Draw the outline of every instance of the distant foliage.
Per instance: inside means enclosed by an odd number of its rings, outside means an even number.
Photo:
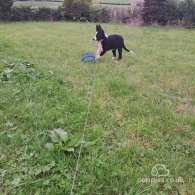
[[[102,6],[93,6],[93,0],[64,0],[63,5],[57,9],[47,8],[41,8],[19,7],[12,7],[13,3],[12,0],[0,0],[0,21],[9,21],[10,19],[13,21],[52,21],[65,20],[85,22],[111,22],[136,23],[143,24],[150,25],[172,26],[176,26],[195,27],[195,0],[185,0],[181,1],[173,0],[144,0],[144,2],[138,3],[133,7],[129,7],[129,9],[124,8],[112,7],[110,8]]]
[[[72,0],[64,0],[64,2],[62,8],[64,16],[64,18],[66,18],[68,20],[80,21],[81,18],[86,18],[86,20],[89,20],[90,18],[90,14],[92,7],[92,0],[76,0],[78,1]]]
[[[182,25],[187,26],[195,26],[195,1],[191,0],[185,0],[184,2],[180,2],[178,6],[178,15],[182,24]]]
[[[60,13],[59,9],[43,8],[39,8],[35,13],[35,20],[38,21],[53,21],[60,20]]]
[[[61,19],[60,13],[60,9],[42,8],[33,9],[29,7],[15,7],[12,9],[11,20],[14,21],[56,21]]]
[[[20,8],[16,7],[13,7],[11,16],[11,20],[14,21],[30,21],[34,19],[33,17],[33,13],[31,8],[29,7],[18,7]]]
[[[179,1],[173,0],[144,0],[143,15],[143,19],[145,24],[152,24],[157,23],[161,25],[171,24],[170,23],[178,25],[191,26],[195,25],[195,1],[191,0],[187,0],[178,2]]]
[[[12,8],[11,19],[13,21],[51,21],[68,20],[84,22],[90,21],[93,22],[109,22],[110,19],[109,14],[109,10],[106,8],[90,8],[90,10],[87,14],[80,14],[75,12],[75,14],[71,14],[71,12],[67,13],[63,7],[59,7],[58,9],[44,8],[40,8],[22,7],[14,7]]]
[[[95,22],[105,22],[105,23],[110,21],[109,10],[107,8],[103,7],[104,8],[95,8],[91,11],[90,20],[90,21]]]
[[[0,21],[9,21],[11,18],[11,10],[13,3],[13,1],[11,0],[0,0]]]
[[[159,23],[163,21],[162,20],[161,16],[163,4],[166,0],[144,0],[143,17],[143,21],[144,19],[145,24],[151,24],[157,22]]]
[[[131,9],[122,8],[118,7],[120,8],[116,7],[114,7],[109,10],[110,14],[109,13],[110,17],[110,20],[114,22],[122,22],[126,19],[130,18],[130,16],[132,13]]]

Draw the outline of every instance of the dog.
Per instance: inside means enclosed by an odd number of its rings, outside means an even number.
[[[104,31],[100,25],[96,25],[96,34],[93,39],[93,40],[98,42],[98,49],[96,55],[96,59],[100,58],[99,57],[104,55],[107,51],[112,50],[113,55],[113,59],[117,58],[116,57],[116,50],[118,50],[119,56],[118,55],[118,60],[121,60],[122,58],[122,49],[126,50],[128,52],[134,53],[133,52],[127,49],[124,43],[124,40],[122,36],[118,35],[113,35],[107,36],[104,32]]]

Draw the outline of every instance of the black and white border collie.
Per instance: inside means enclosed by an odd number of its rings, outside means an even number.
[[[134,53],[132,51],[128,50],[125,46],[123,37],[119,35],[113,35],[107,36],[104,32],[104,31],[100,25],[96,25],[96,34],[93,39],[93,40],[98,42],[98,49],[96,55],[96,59],[100,58],[99,57],[104,55],[107,51],[112,50],[113,55],[113,59],[117,58],[116,57],[116,50],[118,50],[119,56],[118,55],[118,60],[121,60],[122,58],[122,49],[124,49],[128,52]]]

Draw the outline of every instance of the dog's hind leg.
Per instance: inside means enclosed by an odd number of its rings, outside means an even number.
[[[114,60],[116,57],[116,49],[114,50],[112,50],[113,55],[112,59]]]
[[[122,47],[119,47],[118,50],[119,55],[118,60],[121,60],[122,58]]]

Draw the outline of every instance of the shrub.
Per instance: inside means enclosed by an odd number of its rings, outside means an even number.
[[[0,21],[9,21],[11,18],[11,10],[13,3],[13,1],[11,0],[0,0]]]
[[[85,17],[81,17],[80,20],[80,22],[87,22],[87,19]]]
[[[57,21],[61,20],[61,16],[60,12],[61,12],[60,8],[56,9],[52,9],[52,11],[53,21]]]
[[[160,8],[158,15],[158,23],[161,25],[165,25],[169,22],[170,22],[178,20],[178,11],[177,2],[174,0],[166,0],[166,2],[165,0]]]
[[[12,21],[56,21],[61,19],[60,13],[60,9],[42,8],[37,9],[33,9],[29,7],[14,7],[13,9],[12,7],[12,12],[11,17]]]
[[[33,13],[30,7],[14,7],[12,8],[11,19],[13,21],[29,21],[33,20]]]
[[[108,9],[104,7],[105,8],[94,8],[91,12],[90,17],[90,21],[95,22],[109,22],[110,18],[109,15],[109,11]]]
[[[165,0],[144,0],[143,9],[143,19],[145,24],[151,24],[157,22],[161,22],[163,21],[159,21],[162,20],[159,15],[162,11],[161,9],[164,1],[167,1]]]
[[[90,16],[90,13],[92,5],[92,0],[76,0],[78,1],[70,0],[64,0],[63,6],[62,7],[64,11],[64,17],[69,20],[75,20],[80,21],[80,18],[84,17],[89,20]]]
[[[39,8],[35,13],[35,18],[33,18],[37,21],[52,21],[54,20],[53,13],[52,9],[50,8]]]
[[[147,24],[152,24],[156,22],[161,25],[165,25],[168,23],[179,23],[184,25],[185,26],[191,26],[195,25],[195,1],[191,0],[187,0],[178,2],[175,0],[144,0],[143,17],[144,23]]]
[[[179,3],[178,10],[179,16],[181,23],[185,26],[195,26],[195,1],[191,0],[187,0],[183,2],[181,2]]]

